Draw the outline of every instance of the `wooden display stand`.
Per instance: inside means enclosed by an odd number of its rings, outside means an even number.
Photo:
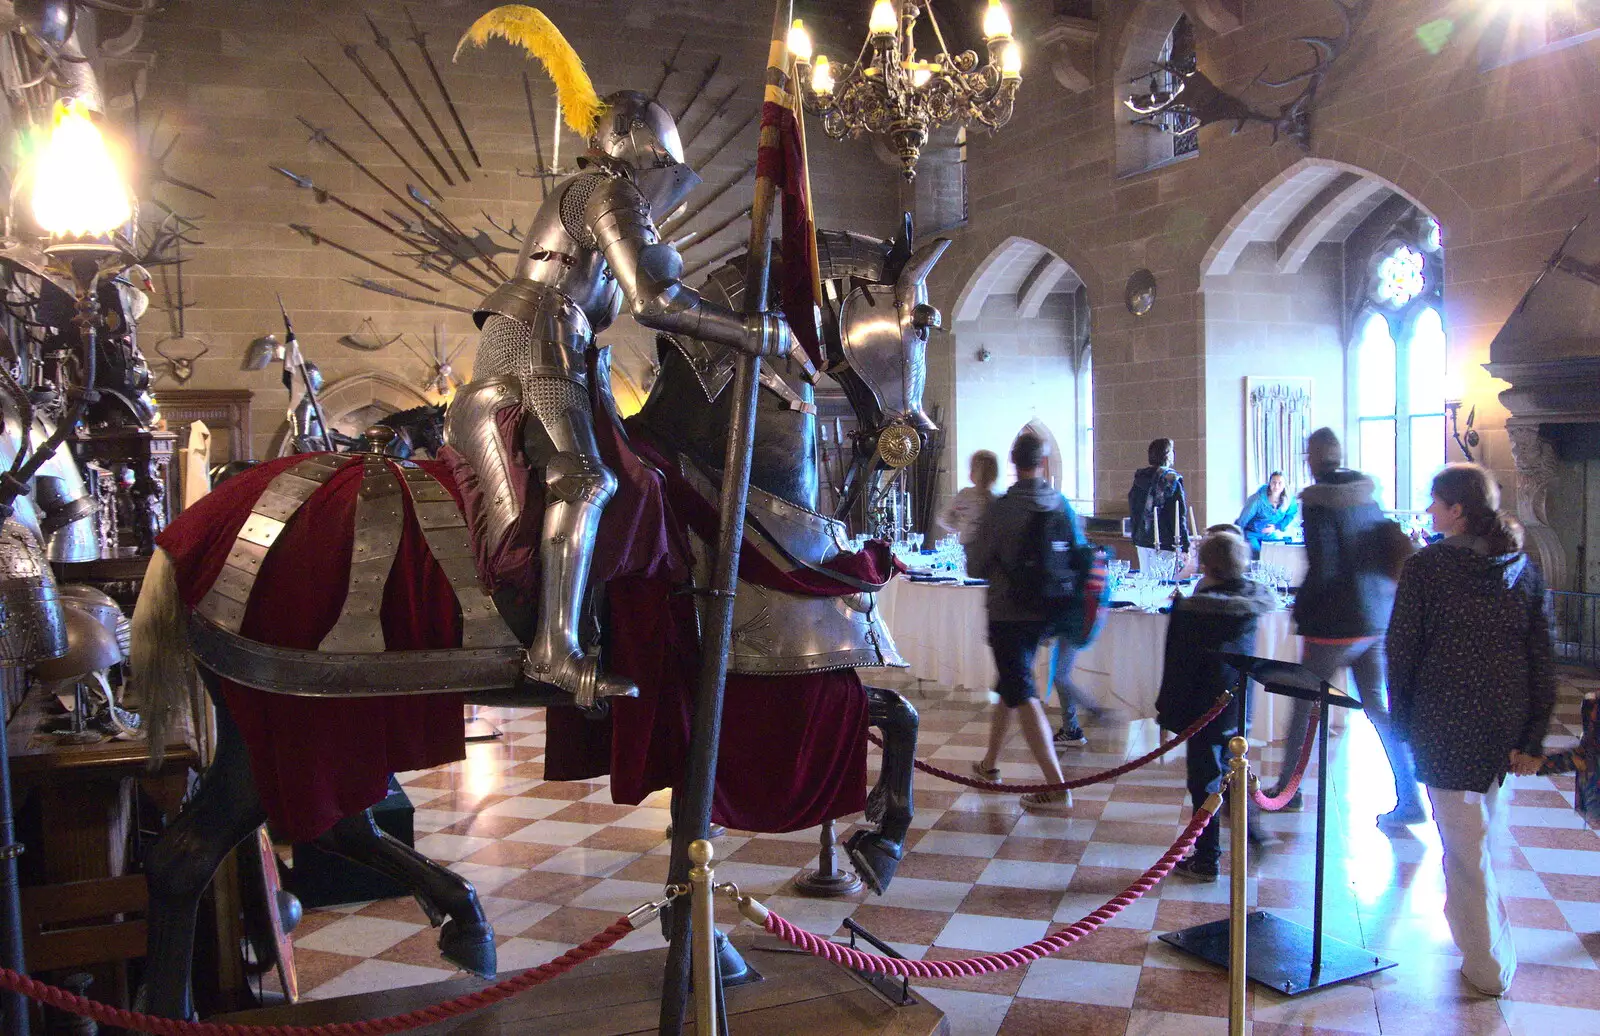
[[[948,1036],[949,1026],[942,1012],[923,1000],[899,1007],[852,971],[795,950],[746,926],[733,931],[732,942],[762,975],[763,980],[725,990],[728,1027],[732,1036],[831,1036],[835,1034],[878,1034],[882,1036]],[[514,1033],[518,1036],[622,1036],[657,1032],[666,949],[652,951],[609,953],[589,961],[557,979],[471,1015],[428,1027],[429,1036],[484,1036]],[[254,1024],[311,1025],[379,1017],[414,1010],[480,989],[488,984],[476,979],[460,979],[434,984],[235,1014],[216,1020]]]
[[[111,741],[90,745],[64,745],[36,735],[50,701],[37,689],[25,697],[5,730],[17,806],[36,798],[41,824],[22,861],[25,872],[36,876],[22,891],[25,956],[32,971],[90,968],[109,978],[115,993],[96,991],[96,998],[126,1003],[128,992],[123,962],[145,955],[145,877],[129,873],[127,856],[136,782],[173,814],[185,790],[187,772],[199,764],[195,753],[177,730],[159,772],[150,773],[147,746],[143,741]]]

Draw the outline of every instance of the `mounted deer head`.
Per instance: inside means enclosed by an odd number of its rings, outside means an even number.
[[[170,376],[181,385],[187,383],[194,376],[194,363],[209,351],[209,345],[204,345],[199,352],[191,356],[173,356],[162,349],[162,343],[157,343],[154,348],[157,353],[167,362],[161,366],[158,376]]]
[[[1190,63],[1159,62],[1154,67],[1153,85],[1162,73],[1177,85],[1163,90],[1152,86],[1150,93],[1128,97],[1123,104],[1140,117],[1135,122],[1157,125],[1156,117],[1169,112],[1189,116],[1191,122],[1177,133],[1190,133],[1207,124],[1233,121],[1235,134],[1251,121],[1271,126],[1274,143],[1285,136],[1310,149],[1311,119],[1318,94],[1334,61],[1344,52],[1373,0],[1333,0],[1339,11],[1343,27],[1337,36],[1303,36],[1295,39],[1312,50],[1313,66],[1281,80],[1267,80],[1265,68],[1252,79],[1251,84],[1280,89],[1303,83],[1300,93],[1279,107],[1276,113],[1264,111],[1221,89]]]

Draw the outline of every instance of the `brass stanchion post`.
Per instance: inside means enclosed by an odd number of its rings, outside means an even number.
[[[1228,779],[1230,819],[1230,928],[1229,985],[1230,991],[1229,1036],[1244,1036],[1248,1030],[1247,1011],[1247,954],[1246,949],[1248,846],[1249,763],[1247,758],[1248,742],[1244,736],[1234,736],[1228,744],[1230,754]]]
[[[691,890],[691,934],[692,980],[696,1019],[696,1033],[705,1036],[715,1036],[719,1032],[718,1013],[720,983],[717,971],[716,933],[714,917],[713,887],[714,883],[712,862],[714,851],[710,841],[700,838],[689,845],[688,856],[692,865],[689,875]]]

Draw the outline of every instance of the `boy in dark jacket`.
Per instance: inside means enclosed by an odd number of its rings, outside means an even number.
[[[1253,654],[1259,617],[1275,608],[1274,594],[1263,585],[1244,579],[1251,552],[1242,538],[1230,532],[1210,534],[1199,547],[1199,561],[1203,576],[1192,596],[1175,598],[1166,635],[1163,680],[1157,700],[1157,718],[1162,729],[1181,731],[1206,713],[1222,693],[1237,688],[1239,673],[1211,652]],[[1226,744],[1239,730],[1237,704],[1232,704],[1187,743],[1187,785],[1196,810],[1218,789],[1228,769]],[[1212,822],[1202,833],[1191,855],[1177,865],[1173,873],[1197,881],[1214,881],[1218,878],[1220,854],[1220,819]],[[1247,724],[1250,701],[1246,700]]]
[[[1328,681],[1348,666],[1365,713],[1378,734],[1394,775],[1396,808],[1378,818],[1378,826],[1392,829],[1427,821],[1427,813],[1421,804],[1410,749],[1391,727],[1385,681],[1384,640],[1394,602],[1397,574],[1384,526],[1392,527],[1376,498],[1374,482],[1363,473],[1344,468],[1341,442],[1330,428],[1321,428],[1311,434],[1306,452],[1315,483],[1301,492],[1301,504],[1308,570],[1297,593],[1292,617],[1303,642],[1302,664]],[[1292,705],[1280,783],[1296,770],[1311,718],[1311,703],[1296,699]],[[1298,808],[1298,792],[1287,808]]]

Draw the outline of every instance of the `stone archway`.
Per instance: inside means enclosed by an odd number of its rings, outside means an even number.
[[[952,469],[964,469],[966,457],[983,448],[1005,458],[1021,424],[1037,421],[1042,432],[1057,430],[1061,438],[1052,452],[1052,481],[1073,496],[1080,496],[1078,435],[1091,425],[1079,389],[1080,370],[1089,338],[1088,291],[1074,268],[1056,252],[1035,240],[1013,236],[1004,240],[976,265],[952,308],[954,404]]]
[[[370,425],[390,414],[436,402],[422,392],[392,375],[382,371],[368,371],[346,377],[326,386],[317,397],[330,428],[347,435],[359,435]],[[285,456],[292,452],[288,425],[285,421],[276,436],[275,456]]]

